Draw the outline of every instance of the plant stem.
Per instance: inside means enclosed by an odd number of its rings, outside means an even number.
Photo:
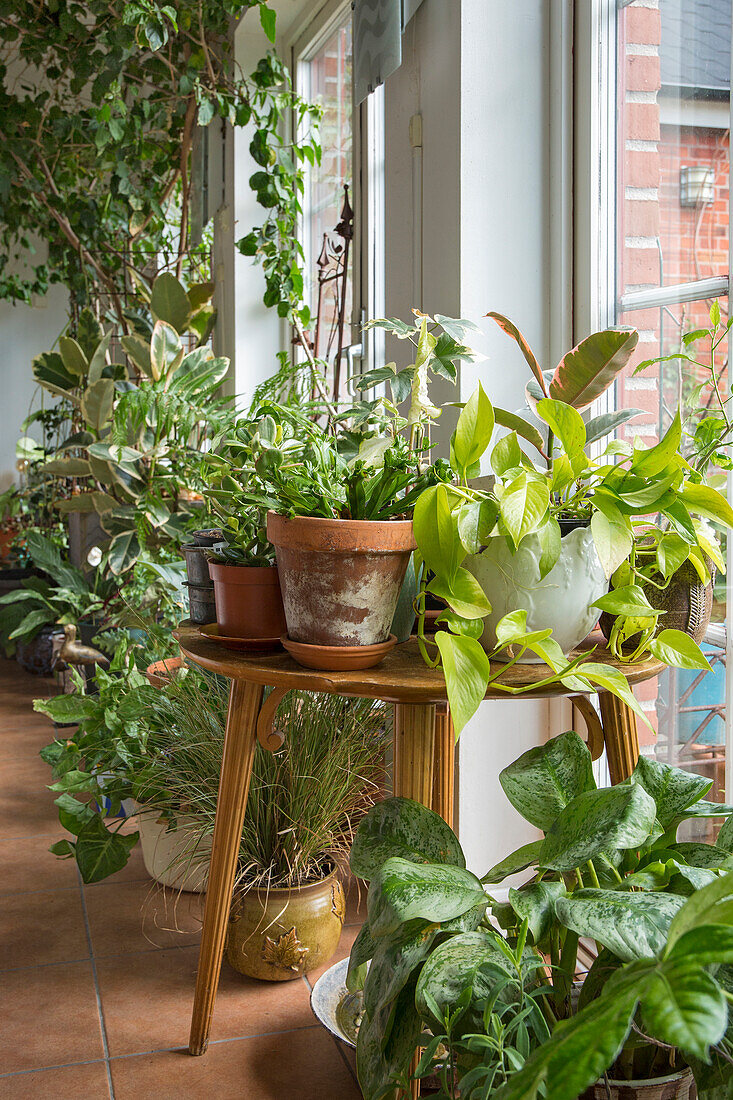
[[[590,858],[587,862],[587,865],[593,885],[596,889],[600,889],[600,885],[596,871],[592,860]]]

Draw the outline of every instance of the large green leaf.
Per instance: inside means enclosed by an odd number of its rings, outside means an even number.
[[[81,407],[82,413],[88,426],[99,432],[104,428],[112,413],[115,395],[115,387],[112,379],[101,378],[87,387],[81,399]]]
[[[408,1070],[420,1036],[421,1024],[414,1002],[415,982],[411,981],[401,992],[394,1003],[385,1005],[374,1017],[364,1014],[357,1038],[357,1076],[364,1100],[384,1100],[386,1086],[397,1076],[405,1074]]]
[[[490,442],[494,427],[494,415],[492,406],[480,382],[478,386],[464,406],[460,414],[453,439],[453,454],[458,467],[458,472],[465,478],[468,472],[481,458]]]
[[[542,523],[547,512],[549,504],[549,487],[545,478],[531,475],[524,470],[506,486],[500,500],[500,514],[507,531],[516,548],[526,535],[536,530]]]
[[[62,336],[59,340],[59,347],[64,366],[68,372],[75,376],[82,378],[86,376],[89,364],[85,354],[76,340],[70,337]]]
[[[679,410],[677,410],[671,424],[662,439],[654,446],[650,448],[639,447],[637,442],[630,468],[632,472],[646,478],[652,478],[667,470],[670,463],[676,457],[682,434],[682,425]]]
[[[136,530],[121,532],[113,538],[109,548],[108,564],[112,573],[119,575],[134,565],[140,552],[140,546]]]
[[[426,588],[430,593],[446,601],[457,614],[469,618],[482,618],[491,612],[491,605],[476,577],[467,568],[459,567],[450,583],[443,577],[434,577]]]
[[[89,476],[91,472],[89,461],[84,459],[71,456],[60,458],[52,459],[42,465],[42,472],[55,475],[60,478],[81,477]]]
[[[709,486],[701,484],[694,484],[687,482],[679,493],[679,497],[690,513],[701,515],[729,527],[733,526],[733,510],[727,500],[716,490]]]
[[[494,406],[495,424],[506,428],[522,437],[532,444],[540,453],[544,454],[544,443],[541,433],[531,424],[518,414]]]
[[[689,930],[705,924],[733,924],[733,873],[730,873],[699,890],[688,899],[671,924],[668,936],[666,954],[670,953],[678,939]]]
[[[439,650],[446,682],[447,693],[456,736],[460,734],[469,720],[474,715],[485,695],[490,673],[490,665],[489,658],[478,640],[472,637],[451,634],[445,631],[438,631],[434,637]]]
[[[726,1030],[728,1013],[725,997],[714,979],[700,966],[693,966],[683,961],[675,963],[670,959],[653,973],[646,986],[641,1005],[642,1029],[656,1039],[706,1060],[710,1046],[719,1042]]]
[[[592,334],[564,356],[558,365],[549,386],[550,397],[566,402],[577,409],[585,408],[607,390],[621,370],[625,367],[638,343],[638,333],[635,329],[622,328],[606,330]]]
[[[606,576],[610,578],[613,573],[628,557],[633,547],[633,538],[629,521],[619,510],[609,503],[601,510],[594,511],[591,520],[591,531],[598,556]]]
[[[481,902],[488,904],[488,899],[479,880],[472,873],[461,867],[444,864],[419,864],[397,857],[392,857],[385,862],[371,880],[368,898],[368,911],[371,933],[376,938],[391,934],[403,923],[417,919],[435,922],[450,920],[474,908]]]
[[[684,899],[675,895],[650,891],[628,892],[611,890],[583,889],[556,901],[556,917],[566,926],[582,936],[594,939],[624,961],[656,957],[664,947],[671,921],[684,904]]]
[[[661,762],[645,756],[640,756],[632,776],[633,782],[640,784],[655,801],[658,819],[665,830],[681,812],[708,793],[712,785],[712,781],[694,773],[678,769]]]
[[[50,392],[70,400],[75,404],[79,405],[79,397],[71,392],[79,383],[79,379],[67,370],[60,355],[55,352],[45,352],[33,359],[33,374],[36,380],[46,389]]]
[[[431,1002],[437,1005],[443,1020],[443,1011],[453,1009],[458,999],[468,985],[472,985],[476,999],[485,999],[489,997],[495,983],[488,974],[480,969],[488,962],[503,970],[507,969],[508,961],[498,944],[499,936],[493,932],[481,930],[462,933],[444,942],[432,952],[422,968],[418,977],[415,995],[416,1006],[423,1016],[430,1018],[433,1014],[430,1007]]]
[[[184,352],[179,336],[175,328],[163,321],[156,321],[151,340],[150,351],[150,356],[152,376],[155,381],[167,377],[175,371],[182,361]]]
[[[88,374],[88,380],[91,384],[101,378],[103,370],[107,364],[107,354],[113,335],[113,330],[110,330],[107,334],[103,336],[93,354],[89,363]]]
[[[586,424],[586,442],[589,444],[602,438],[614,431],[620,426],[636,416],[642,414],[644,410],[633,408],[600,415],[589,420]]]
[[[536,408],[538,415],[546,422],[561,444],[566,454],[571,458],[583,452],[586,442],[586,431],[584,422],[577,410],[567,403],[550,398],[546,398],[539,401]]]
[[[676,629],[664,629],[648,643],[651,654],[669,666],[683,669],[712,671],[712,667],[700,648],[693,638],[683,631]]]
[[[429,488],[423,492],[417,501],[414,510],[413,523],[414,535],[420,552],[429,569],[450,584],[453,580],[465,554],[458,533],[457,523],[453,517],[446,487],[441,484]]]
[[[347,989],[351,992],[363,989],[367,969],[366,964],[374,955],[377,948],[377,944],[371,935],[368,919],[361,926],[351,949],[346,980]]]
[[[535,945],[541,941],[554,923],[555,911],[555,902],[566,894],[564,881],[545,880],[526,884],[517,889],[509,889],[509,901],[520,922],[526,919]]]
[[[138,832],[125,835],[108,831],[100,816],[96,813],[93,820],[86,824],[79,833],[76,845],[76,858],[84,883],[97,882],[122,869],[127,863],[131,852],[140,837]]]
[[[393,797],[374,805],[360,822],[351,848],[350,865],[355,875],[369,881],[388,858],[395,856],[421,863],[445,863],[465,868],[465,859],[457,837],[440,815],[410,799]]]
[[[566,806],[578,795],[595,789],[590,751],[575,731],[568,731],[540,746],[530,749],[500,772],[499,779],[506,796],[518,812],[532,824],[546,832]]]
[[[631,849],[644,845],[655,826],[656,808],[654,801],[640,785],[620,785],[615,787],[585,791],[569,802],[549,828],[540,855],[540,866],[563,871],[569,871],[584,864],[602,852]]]
[[[19,624],[8,634],[8,640],[20,639],[24,641],[29,641],[33,639],[42,627],[53,623],[56,617],[54,613],[45,606],[31,611],[25,615]]]
[[[152,371],[150,349],[150,344],[137,335],[123,336],[121,342],[124,351],[133,361],[136,366],[145,374],[150,378],[152,375]]]
[[[76,694],[65,694],[48,699],[39,698],[33,701],[33,709],[48,716],[54,721],[60,723],[79,723],[90,717],[96,716],[100,704],[88,696]]]
[[[172,273],[162,272],[155,280],[152,291],[151,302],[151,310],[156,320],[165,322],[173,327],[179,334],[183,334],[186,330],[191,311],[191,306],[189,298],[183,285]]]

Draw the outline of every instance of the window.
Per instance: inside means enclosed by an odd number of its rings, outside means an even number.
[[[640,437],[650,446],[664,433],[680,400],[691,413],[709,395],[696,396],[696,370],[680,358],[634,374],[634,367],[644,360],[681,351],[681,333],[708,326],[709,307],[718,301],[724,324],[728,314],[731,0],[617,0],[615,15],[616,79],[615,173],[615,253],[612,321],[635,326],[641,334],[636,356],[616,385],[616,406],[640,411],[618,434],[628,439]],[[639,689],[639,697],[656,730],[656,737],[640,728],[641,750],[662,760],[703,773],[713,780],[711,798],[722,799],[725,786],[726,727],[725,714],[725,578],[716,581],[713,621],[704,645],[713,666],[713,673],[672,671]],[[721,351],[722,382],[729,387],[723,344]],[[704,346],[695,349],[703,357]]]

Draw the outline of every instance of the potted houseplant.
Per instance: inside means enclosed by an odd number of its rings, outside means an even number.
[[[627,361],[638,337],[626,329],[595,333],[566,355],[549,378],[540,368],[526,342],[509,320],[492,315],[518,342],[534,374],[527,389],[532,419],[495,411],[480,385],[461,411],[451,447],[452,478],[427,489],[415,505],[414,529],[422,564],[418,635],[424,658],[431,665],[442,663],[456,728],[460,731],[483,697],[489,682],[502,689],[501,671],[492,670],[487,657],[514,662],[530,659],[545,661],[557,679],[599,676],[598,685],[621,693],[631,707],[635,705],[622,681],[589,658],[578,665],[566,655],[591,629],[600,610],[630,606],[639,586],[629,585],[620,594],[604,596],[609,578],[629,557],[634,547],[634,520],[663,511],[683,530],[690,557],[702,558],[706,534],[697,519],[716,509],[725,522],[733,523],[733,511],[719,492],[690,482],[674,430],[655,448],[643,452],[612,440],[597,459],[587,455],[588,444],[599,441],[634,412],[600,417],[585,423],[578,410],[602,393]],[[707,668],[707,663],[698,646],[681,631],[670,629],[638,653],[649,652],[668,663]],[[442,597],[449,606],[433,642],[425,637],[424,614],[426,594]],[[510,429],[491,449],[493,483],[489,489],[473,481],[497,423]]]
[[[286,739],[281,749],[273,754],[256,745],[247,811],[240,846],[237,877],[228,930],[227,957],[234,968],[248,976],[275,981],[290,980],[324,964],[336,950],[346,909],[341,878],[355,823],[378,795],[383,774],[383,755],[389,732],[389,709],[371,701],[290,692],[278,708],[277,722]],[[141,804],[155,808],[155,816],[176,830],[178,850],[164,874],[190,879],[197,874],[202,883],[201,854],[211,847],[226,719],[227,689],[192,670],[185,680],[165,690],[158,705],[161,734],[156,755],[135,786]]]
[[[387,642],[402,582],[415,544],[412,529],[412,509],[422,490],[447,474],[445,463],[425,464],[431,421],[441,412],[428,400],[428,381],[432,372],[455,378],[456,362],[475,357],[462,341],[469,322],[419,315],[413,325],[397,321],[373,322],[396,332],[414,348],[415,361],[399,372],[393,363],[363,377],[364,388],[389,380],[392,395],[339,412],[340,431],[325,430],[289,409],[271,405],[255,442],[254,461],[266,493],[260,499],[268,508],[267,533],[276,550],[290,642],[343,651],[332,656],[340,663],[347,648],[356,651]],[[405,418],[399,415],[397,405],[409,396],[411,402]],[[296,436],[295,446],[285,436],[286,424]]]
[[[438,815],[409,800],[391,799],[372,808],[356,833],[351,858],[353,872],[370,881],[367,921],[352,949],[348,981],[351,990],[363,988],[365,1013],[357,1044],[358,1075],[367,1100],[394,1081],[406,1083],[414,1050],[427,1026],[426,1054],[417,1073],[428,1073],[438,1049],[443,1051],[444,1095],[514,1097],[530,1100],[544,1081],[548,1097],[573,1100],[612,1067],[611,1080],[664,1082],[661,1091],[637,1094],[656,1098],[686,1096],[692,1070],[702,1090],[714,1075],[731,1076],[727,1061],[704,1065],[709,1046],[724,1045],[727,973],[706,974],[709,963],[728,963],[733,913],[733,830],[727,820],[714,845],[677,841],[679,822],[694,816],[729,816],[733,807],[704,801],[710,781],[642,757],[630,781],[610,789],[596,789],[588,749],[573,731],[523,755],[500,774],[501,783],[513,806],[545,835],[508,856],[480,879],[465,869],[465,859],[455,836]],[[580,987],[574,984],[579,938],[596,941],[598,956]],[[528,868],[537,868],[523,885],[509,889],[507,902],[490,897],[500,882]]]

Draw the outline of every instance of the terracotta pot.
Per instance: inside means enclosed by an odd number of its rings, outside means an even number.
[[[659,620],[659,629],[676,629],[688,634],[698,644],[702,644],[710,622],[713,603],[713,591],[715,576],[715,565],[707,558],[707,563],[711,573],[711,580],[707,585],[703,585],[693,565],[688,560],[673,575],[666,589],[660,590],[650,585],[644,586],[644,592],[653,608],[666,612]],[[605,637],[609,639],[615,617],[603,612],[600,619],[601,629]],[[638,644],[640,636],[635,635],[624,644],[624,651],[631,652]]]
[[[416,548],[411,521],[359,521],[305,517],[288,518],[269,512],[266,532],[276,550],[289,639],[316,645],[365,646],[387,641],[401,587],[412,551]]]
[[[183,667],[184,663],[181,657],[163,659],[153,663],[146,668],[146,676],[151,686],[160,689],[166,686],[174,678],[177,671]]]
[[[287,888],[236,889],[230,912],[226,949],[227,959],[235,970],[250,977],[272,981],[285,981],[295,979],[327,963],[336,951],[340,937],[345,914],[345,894],[335,869],[326,879],[306,886]]]
[[[211,561],[209,565],[210,575],[214,585],[217,623],[221,634],[230,637],[257,638],[279,638],[285,631],[285,617],[277,567],[253,567],[227,564]]]
[[[611,1100],[695,1100],[697,1094],[692,1073],[689,1068],[670,1075],[649,1080],[619,1081],[608,1078],[608,1091],[603,1080],[597,1082],[582,1094],[581,1100],[609,1100],[609,1092]]]

